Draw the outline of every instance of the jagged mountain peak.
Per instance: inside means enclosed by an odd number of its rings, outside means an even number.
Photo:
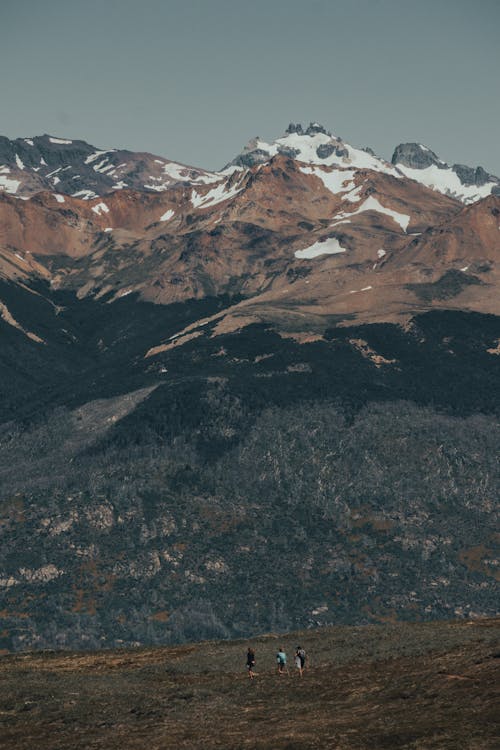
[[[396,147],[391,160],[392,164],[405,166],[411,168],[422,169],[434,164],[439,168],[448,168],[448,165],[444,162],[429,148],[421,143],[401,143]]]
[[[324,126],[316,122],[310,122],[309,126],[305,130],[300,123],[290,123],[288,127],[285,132],[288,134],[292,134],[295,133],[299,135],[307,135],[312,136],[321,133],[330,136],[332,135]]]

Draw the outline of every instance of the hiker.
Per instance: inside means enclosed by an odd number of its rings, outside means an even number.
[[[277,654],[277,666],[278,672],[281,676],[286,672],[288,675],[289,673],[287,666],[287,659],[286,654],[282,646]]]
[[[247,657],[246,664],[248,675],[250,679],[254,679],[254,673],[253,668],[255,664],[255,652],[250,646],[247,651]]]
[[[299,671],[301,679],[303,675],[303,671],[305,667],[306,655],[305,650],[301,646],[297,646],[295,657],[295,665]]]

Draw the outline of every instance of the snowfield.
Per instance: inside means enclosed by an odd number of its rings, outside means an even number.
[[[109,209],[107,205],[105,203],[101,202],[92,207],[92,211],[99,215],[103,213],[109,213]]]
[[[210,190],[205,195],[201,195],[194,190],[193,191],[191,197],[191,202],[194,208],[207,207],[211,207],[217,204],[233,198],[244,189],[237,186],[227,189],[227,184],[223,182]]]
[[[339,242],[336,238],[329,238],[315,243],[309,247],[295,252],[294,254],[297,259],[310,259],[324,255],[338,254],[346,252],[345,248],[342,248]]]
[[[473,185],[463,185],[456,173],[450,168],[441,169],[434,164],[424,169],[417,169],[404,166],[399,164],[397,168],[401,172],[407,177],[442,193],[461,200],[466,203],[471,203],[490,195],[492,188],[496,186],[497,182],[488,182],[481,186]]]
[[[21,184],[19,180],[15,180],[7,177],[6,175],[10,173],[10,169],[5,166],[0,166],[0,186],[7,192],[12,194],[16,193],[19,186]]]
[[[165,222],[166,221],[170,220],[175,214],[174,210],[169,209],[160,217],[159,221]]]
[[[411,217],[408,215],[400,213],[385,207],[375,198],[369,195],[357,210],[347,213],[343,212],[337,215],[336,220],[331,226],[335,226],[344,222],[347,217],[351,217],[364,212],[373,211],[390,216],[395,222],[399,224],[402,229],[406,232]]]
[[[352,181],[354,174],[353,170],[341,169],[333,171],[327,171],[320,167],[311,166],[309,167],[300,167],[300,171],[306,174],[311,174],[319,178],[328,190],[334,194],[350,191],[356,187]]]

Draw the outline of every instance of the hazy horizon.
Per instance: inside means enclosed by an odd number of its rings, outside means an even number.
[[[447,162],[479,166],[500,175],[500,153],[496,125],[500,116],[500,48],[496,39],[500,21],[500,2],[484,0],[474,8],[463,0],[424,0],[417,5],[406,0],[320,0],[276,2],[230,0],[144,0],[139,6],[131,0],[86,1],[72,0],[4,0],[0,12],[0,59],[7,74],[2,82],[0,134],[13,138],[44,134],[85,140],[99,147],[148,151],[178,161],[210,169],[222,168],[254,135],[271,140],[281,135],[290,121],[306,124],[315,120],[353,145],[370,147],[387,160],[400,142],[416,141],[428,146]]]

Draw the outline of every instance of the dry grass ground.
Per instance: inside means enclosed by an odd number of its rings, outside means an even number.
[[[315,748],[346,750],[412,749],[489,750],[500,747],[500,619],[470,622],[328,628],[285,636],[266,635],[252,640],[257,656],[257,676],[252,683],[244,672],[246,641],[212,642],[176,647],[93,653],[34,653],[3,656],[0,665],[0,745],[3,750],[165,750],[173,748],[305,750]],[[288,677],[275,674],[275,652],[282,644],[291,656],[299,640],[310,656],[310,663],[302,681],[293,669]]]

